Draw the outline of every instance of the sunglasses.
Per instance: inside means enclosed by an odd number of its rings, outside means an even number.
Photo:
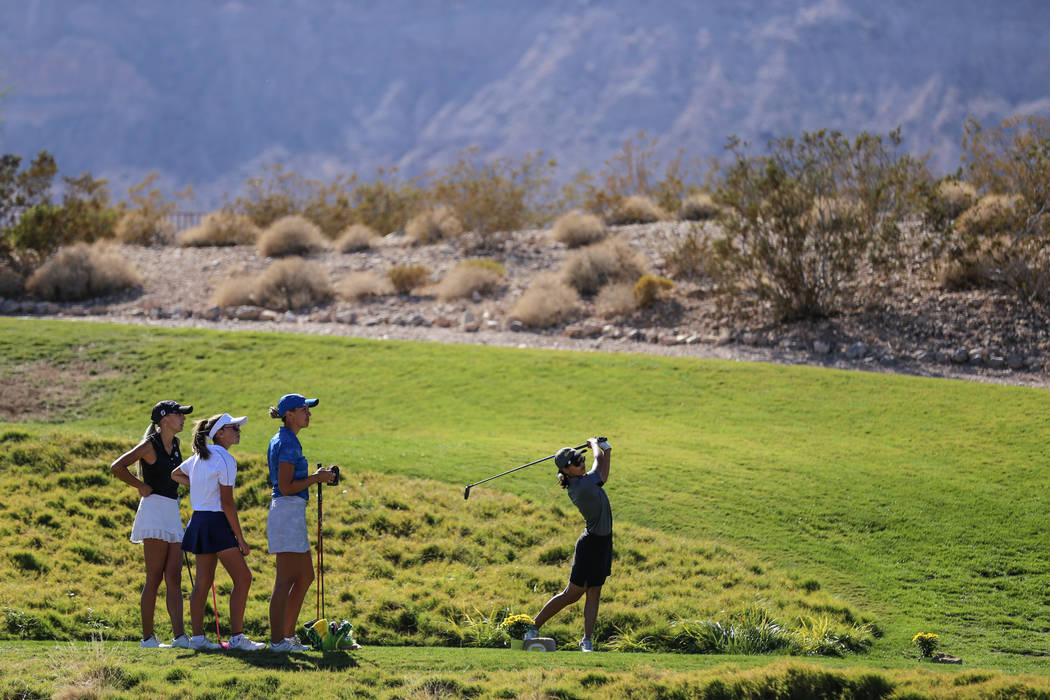
[[[241,427],[238,425],[229,424],[223,427],[230,429],[240,433]]]

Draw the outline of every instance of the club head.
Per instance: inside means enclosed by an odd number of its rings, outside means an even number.
[[[471,486],[467,486],[464,491],[464,498],[465,500],[469,499],[470,487]]]

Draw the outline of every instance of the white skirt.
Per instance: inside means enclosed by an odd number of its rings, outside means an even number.
[[[136,514],[130,539],[133,543],[140,544],[146,539],[157,539],[167,542],[181,544],[184,533],[179,508],[178,500],[155,494],[141,498]]]
[[[269,553],[273,554],[289,552],[297,553],[310,552],[310,546],[307,531],[305,510],[306,512],[307,500],[297,496],[283,496],[272,499],[267,521],[267,533]]]

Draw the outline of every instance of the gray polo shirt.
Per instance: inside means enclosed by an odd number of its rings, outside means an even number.
[[[612,534],[612,518],[610,502],[603,488],[603,483],[597,469],[593,468],[583,476],[569,479],[569,483],[567,487],[568,495],[586,521],[586,531],[590,534],[603,536]]]

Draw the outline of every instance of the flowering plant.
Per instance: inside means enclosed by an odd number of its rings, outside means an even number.
[[[917,633],[912,641],[919,647],[920,654],[920,658],[924,658],[931,657],[939,642],[939,635],[930,633]]]
[[[526,631],[534,624],[534,620],[526,614],[511,615],[504,619],[500,624],[500,628],[506,631],[509,636],[516,639],[522,638]]]

